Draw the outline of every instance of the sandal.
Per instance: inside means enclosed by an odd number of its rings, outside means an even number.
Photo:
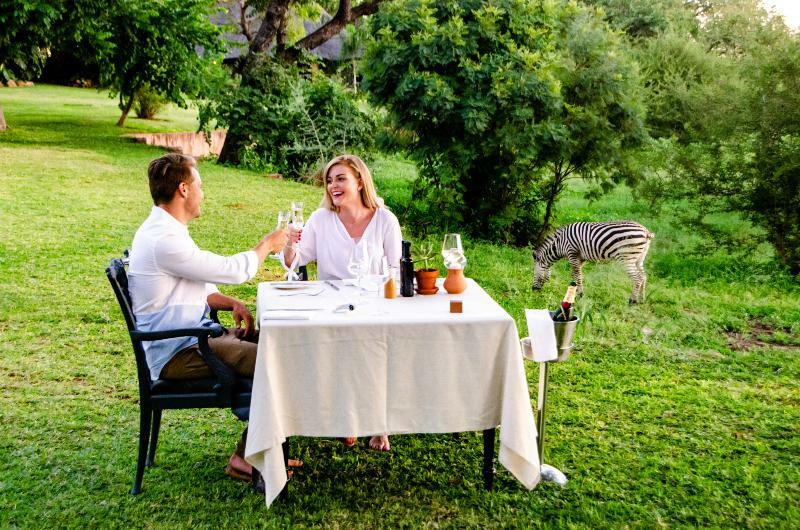
[[[355,446],[357,442],[357,438],[355,437],[346,437],[341,439],[343,443],[346,447],[351,447]]]

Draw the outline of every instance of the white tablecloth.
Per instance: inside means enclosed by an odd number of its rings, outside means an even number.
[[[530,490],[538,483],[540,467],[536,445],[536,431],[515,321],[471,279],[466,292],[450,296],[442,289],[438,294],[388,300],[365,294],[354,312],[334,313],[333,308],[347,302],[356,303],[356,288],[344,286],[338,291],[322,283],[310,282],[308,293],[322,292],[315,296],[286,296],[295,291],[281,291],[264,282],[258,286],[257,318],[261,326],[245,458],[264,475],[268,507],[287,482],[281,443],[289,436],[366,436],[378,434],[427,433],[477,431],[500,426],[499,461]],[[275,316],[293,314],[287,308],[316,309],[308,320],[281,320]],[[463,314],[449,312],[450,299],[463,300]]]

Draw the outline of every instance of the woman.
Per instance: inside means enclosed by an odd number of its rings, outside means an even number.
[[[283,251],[283,265],[293,268],[313,261],[317,261],[317,276],[319,280],[331,280],[351,278],[348,263],[351,252],[358,243],[367,244],[372,249],[382,249],[391,267],[398,267],[401,254],[401,230],[396,216],[383,206],[383,201],[377,195],[369,169],[359,157],[352,155],[341,155],[328,162],[321,173],[325,192],[319,209],[312,213],[302,230],[295,230],[290,226],[290,239]],[[372,436],[369,444],[372,449],[386,451],[390,449],[388,435]],[[344,443],[352,446],[355,442],[355,438],[347,438]]]

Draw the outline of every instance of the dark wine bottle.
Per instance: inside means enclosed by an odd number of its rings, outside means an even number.
[[[400,260],[400,279],[401,283],[400,288],[400,294],[404,297],[410,297],[414,295],[414,265],[413,260],[411,257],[411,243],[406,240],[402,240],[402,256]]]
[[[574,319],[574,305],[577,289],[577,284],[573,280],[568,287],[560,306],[556,311],[553,317],[553,320],[559,322],[566,322]]]

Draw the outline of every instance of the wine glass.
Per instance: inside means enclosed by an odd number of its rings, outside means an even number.
[[[370,264],[370,253],[367,243],[361,242],[355,245],[350,254],[348,262],[348,268],[349,272],[355,275],[357,282],[357,299],[360,300],[362,276],[368,272]]]
[[[371,291],[374,290],[378,291],[378,297],[380,297],[380,291],[388,279],[390,272],[388,258],[381,253],[373,251],[370,255],[369,265],[369,269],[365,277],[367,287],[366,288]]]
[[[297,232],[301,232],[304,226],[303,203],[302,201],[291,201],[291,207],[290,212],[286,212],[291,215],[290,216],[291,229]],[[291,248],[295,245],[290,242],[289,247]],[[290,232],[290,236],[293,234]]]
[[[442,246],[442,255],[446,268],[450,269],[455,268],[461,268],[465,265],[466,261],[463,251],[460,234],[454,233],[446,234]]]

